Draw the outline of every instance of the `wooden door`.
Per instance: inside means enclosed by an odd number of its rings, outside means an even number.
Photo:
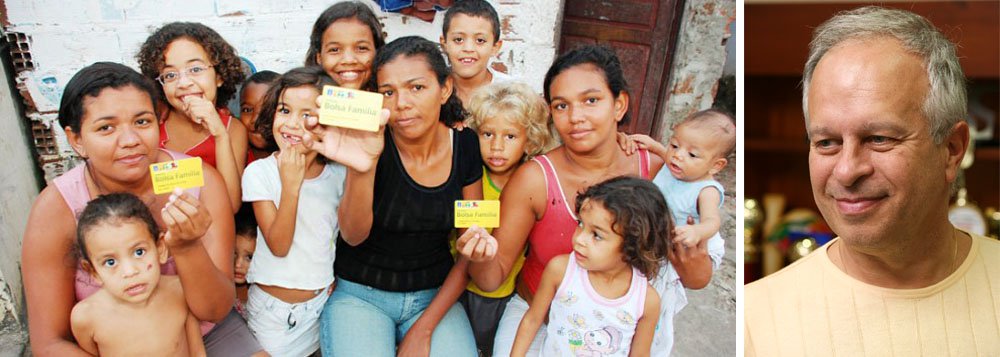
[[[660,132],[662,107],[669,95],[668,81],[678,32],[680,26],[684,0],[625,0],[617,1],[595,0],[566,0],[560,40],[560,54],[580,45],[598,43],[614,49],[621,60],[631,94],[630,109],[631,121],[619,128],[625,132],[652,135]]]

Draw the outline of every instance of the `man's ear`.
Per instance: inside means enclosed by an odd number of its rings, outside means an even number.
[[[160,233],[159,238],[156,243],[158,255],[158,261],[161,265],[166,263],[169,257],[169,252],[165,242],[165,238],[166,232]]]
[[[962,161],[970,145],[970,136],[968,124],[965,120],[961,120],[953,126],[949,134],[945,139],[944,145],[946,146],[947,159],[946,164],[946,177],[949,183],[955,182]]]
[[[728,162],[729,161],[725,158],[719,158],[715,159],[710,170],[710,174],[713,175],[717,174],[719,172],[725,167]]]
[[[68,126],[64,128],[64,132],[68,142],[75,152],[81,157],[85,159],[87,158],[86,152],[81,142],[81,135],[75,132]]]
[[[625,91],[621,91],[618,96],[614,98],[615,116],[615,121],[620,122],[628,111],[629,107],[629,94]]]

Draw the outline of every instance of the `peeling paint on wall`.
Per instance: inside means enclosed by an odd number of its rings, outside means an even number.
[[[64,134],[49,114],[56,113],[63,86],[80,68],[98,61],[118,62],[137,68],[134,56],[141,44],[152,31],[170,21],[192,21],[204,23],[219,32],[254,69],[281,72],[302,65],[313,23],[321,12],[337,0],[312,0],[290,3],[261,0],[178,0],[166,2],[155,0],[97,0],[79,1],[35,0],[7,0],[0,3],[9,22],[6,29],[20,60],[16,73],[17,85],[28,107],[28,117],[50,128],[57,148],[39,150],[48,180],[72,166],[73,151],[66,144]],[[502,38],[506,42],[491,67],[523,79],[540,92],[542,79],[555,54],[555,35],[562,6],[560,1],[494,2],[504,24]],[[374,2],[365,2],[376,11],[390,40],[407,35],[419,35],[435,42],[439,39],[445,13],[439,12],[432,22],[412,21],[407,16],[394,13],[382,13]]]

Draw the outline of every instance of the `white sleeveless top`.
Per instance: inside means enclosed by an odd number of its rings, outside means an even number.
[[[590,282],[587,271],[577,264],[575,254],[570,254],[565,274],[550,307],[546,338],[541,352],[541,356],[628,356],[638,319],[642,318],[648,284],[646,277],[633,267],[629,290],[624,296],[613,299],[607,299],[596,292]]]

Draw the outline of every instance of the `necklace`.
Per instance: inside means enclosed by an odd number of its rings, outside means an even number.
[[[89,176],[91,182],[96,190],[96,194],[92,195],[92,199],[102,195],[113,193],[104,189],[97,179],[95,175],[93,174],[89,159],[85,161],[85,167],[87,176]],[[147,195],[134,195],[137,197],[148,207],[152,207],[152,205],[155,201],[155,194],[153,195],[145,194]]]

